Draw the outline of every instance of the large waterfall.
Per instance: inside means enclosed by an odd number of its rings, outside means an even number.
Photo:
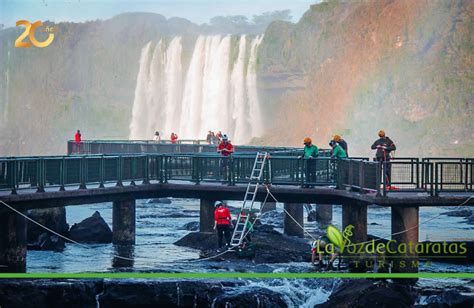
[[[250,38],[244,35],[237,37],[215,35],[217,36],[198,36],[189,63],[185,68],[182,41],[182,37],[175,37],[167,44],[161,39],[157,44],[147,43],[142,50],[130,127],[130,139],[151,139],[155,131],[159,131],[163,138],[168,138],[172,132],[178,133],[180,139],[204,139],[209,130],[225,132],[236,143],[243,144],[248,142],[254,137],[262,136],[261,114],[257,91],[256,67],[258,47],[264,35]]]

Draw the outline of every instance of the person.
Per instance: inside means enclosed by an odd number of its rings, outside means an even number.
[[[331,157],[333,158],[342,159],[347,158],[347,156],[345,152],[341,146],[335,140],[331,140],[329,143],[332,149],[332,152]]]
[[[382,163],[383,170],[383,174],[385,181],[385,183],[390,190],[391,184],[391,162],[390,164],[391,156],[391,152],[396,150],[396,147],[394,143],[390,138],[386,136],[384,130],[380,130],[378,134],[379,138],[372,144],[371,149],[376,151],[375,160]]]
[[[178,139],[178,135],[173,132],[171,134],[170,140],[171,138],[171,142],[172,144],[176,144]]]
[[[217,135],[216,133],[216,137],[219,143],[220,141],[221,143],[222,139],[223,136],[221,131],[218,131]]]
[[[244,231],[244,240],[246,243],[250,243],[251,241],[251,232],[253,232],[253,225],[251,221],[251,215],[249,215],[249,217],[247,221],[246,221],[247,217],[247,213],[243,211],[240,214],[240,221],[241,223],[245,223],[246,222],[245,226]]]
[[[154,137],[154,141],[159,142],[161,141],[161,139],[160,135],[158,131],[155,131]]]
[[[222,201],[215,201],[214,222],[214,230],[217,230],[218,238],[218,248],[222,248],[222,243],[223,237],[225,237],[226,243],[230,247],[231,235],[230,233],[231,229],[231,224],[232,218],[229,210]]]
[[[217,152],[221,154],[221,173],[223,178],[227,180],[228,171],[232,152],[233,154],[234,152],[234,148],[230,141],[229,142],[228,136],[224,134],[222,137],[222,140],[217,149]]]
[[[348,152],[348,147],[347,143],[340,135],[336,134],[335,136],[334,134],[333,140],[339,144],[344,151],[346,155],[346,157],[349,157]]]
[[[75,135],[75,139],[76,153],[80,153],[80,144],[82,140],[81,137],[82,136],[80,132],[80,130],[77,130],[76,134]]]
[[[318,265],[319,267],[323,267],[324,265],[324,256],[326,249],[327,245],[331,243],[327,236],[321,236],[316,240],[312,242],[311,246],[311,250],[312,254],[311,261],[312,265]],[[332,266],[332,265],[339,253],[339,249],[334,245],[332,243],[333,247],[333,252],[331,253],[331,257],[329,262],[326,268],[331,270]],[[319,263],[315,264],[316,258],[316,254],[318,254],[318,262]],[[339,263],[338,267],[339,265],[340,267],[340,261]]]
[[[213,136],[211,131],[209,131],[207,135],[206,140],[208,143],[208,144],[212,144],[213,142]]]
[[[313,187],[316,180],[316,161],[313,159],[319,157],[319,151],[317,146],[313,145],[311,137],[305,137],[304,140],[304,151],[303,155],[299,156],[299,160],[303,158],[307,160],[306,167],[305,178],[306,176],[306,185],[303,186],[307,188],[309,187]]]
[[[212,144],[218,144],[219,142],[219,138],[214,134],[216,133],[212,132]]]

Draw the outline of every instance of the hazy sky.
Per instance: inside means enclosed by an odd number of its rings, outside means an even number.
[[[161,14],[167,17],[183,17],[197,23],[204,23],[214,16],[243,15],[250,17],[264,12],[277,10],[290,9],[293,17],[293,21],[297,21],[310,5],[321,0],[193,0],[137,0],[133,1],[117,0],[0,0],[0,23],[7,27],[15,26],[16,20],[25,19],[33,22],[38,20],[43,21],[49,20],[54,22],[69,21],[79,22],[98,19],[106,19],[124,12],[152,12]]]

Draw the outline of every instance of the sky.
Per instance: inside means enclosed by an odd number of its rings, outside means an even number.
[[[168,18],[173,17],[182,17],[199,24],[208,22],[210,18],[215,16],[244,15],[248,17],[270,11],[290,9],[294,22],[298,21],[304,12],[309,9],[310,5],[321,0],[198,0],[137,0],[133,1],[117,0],[0,0],[0,23],[5,27],[14,27],[17,20],[25,19],[31,22],[48,20],[56,23],[64,21],[82,22],[99,19],[107,19],[124,12],[149,12],[158,13]]]

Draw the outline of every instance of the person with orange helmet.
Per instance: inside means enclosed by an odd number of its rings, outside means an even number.
[[[348,146],[346,141],[338,134],[334,135],[333,139],[344,151],[347,157],[349,156],[348,153]]]
[[[303,155],[300,156],[299,159],[306,159],[306,182],[307,184],[303,187],[314,187],[314,183],[316,182],[316,162],[317,161],[313,160],[319,156],[319,150],[317,146],[312,144],[312,140],[309,136],[303,139],[304,143],[304,149]]]
[[[386,185],[390,188],[391,184],[391,162],[390,164],[391,156],[391,152],[396,150],[396,147],[394,143],[390,138],[386,136],[384,130],[380,130],[378,134],[379,139],[374,142],[371,147],[372,150],[376,150],[376,155],[375,160],[382,162],[384,169],[384,176]]]

